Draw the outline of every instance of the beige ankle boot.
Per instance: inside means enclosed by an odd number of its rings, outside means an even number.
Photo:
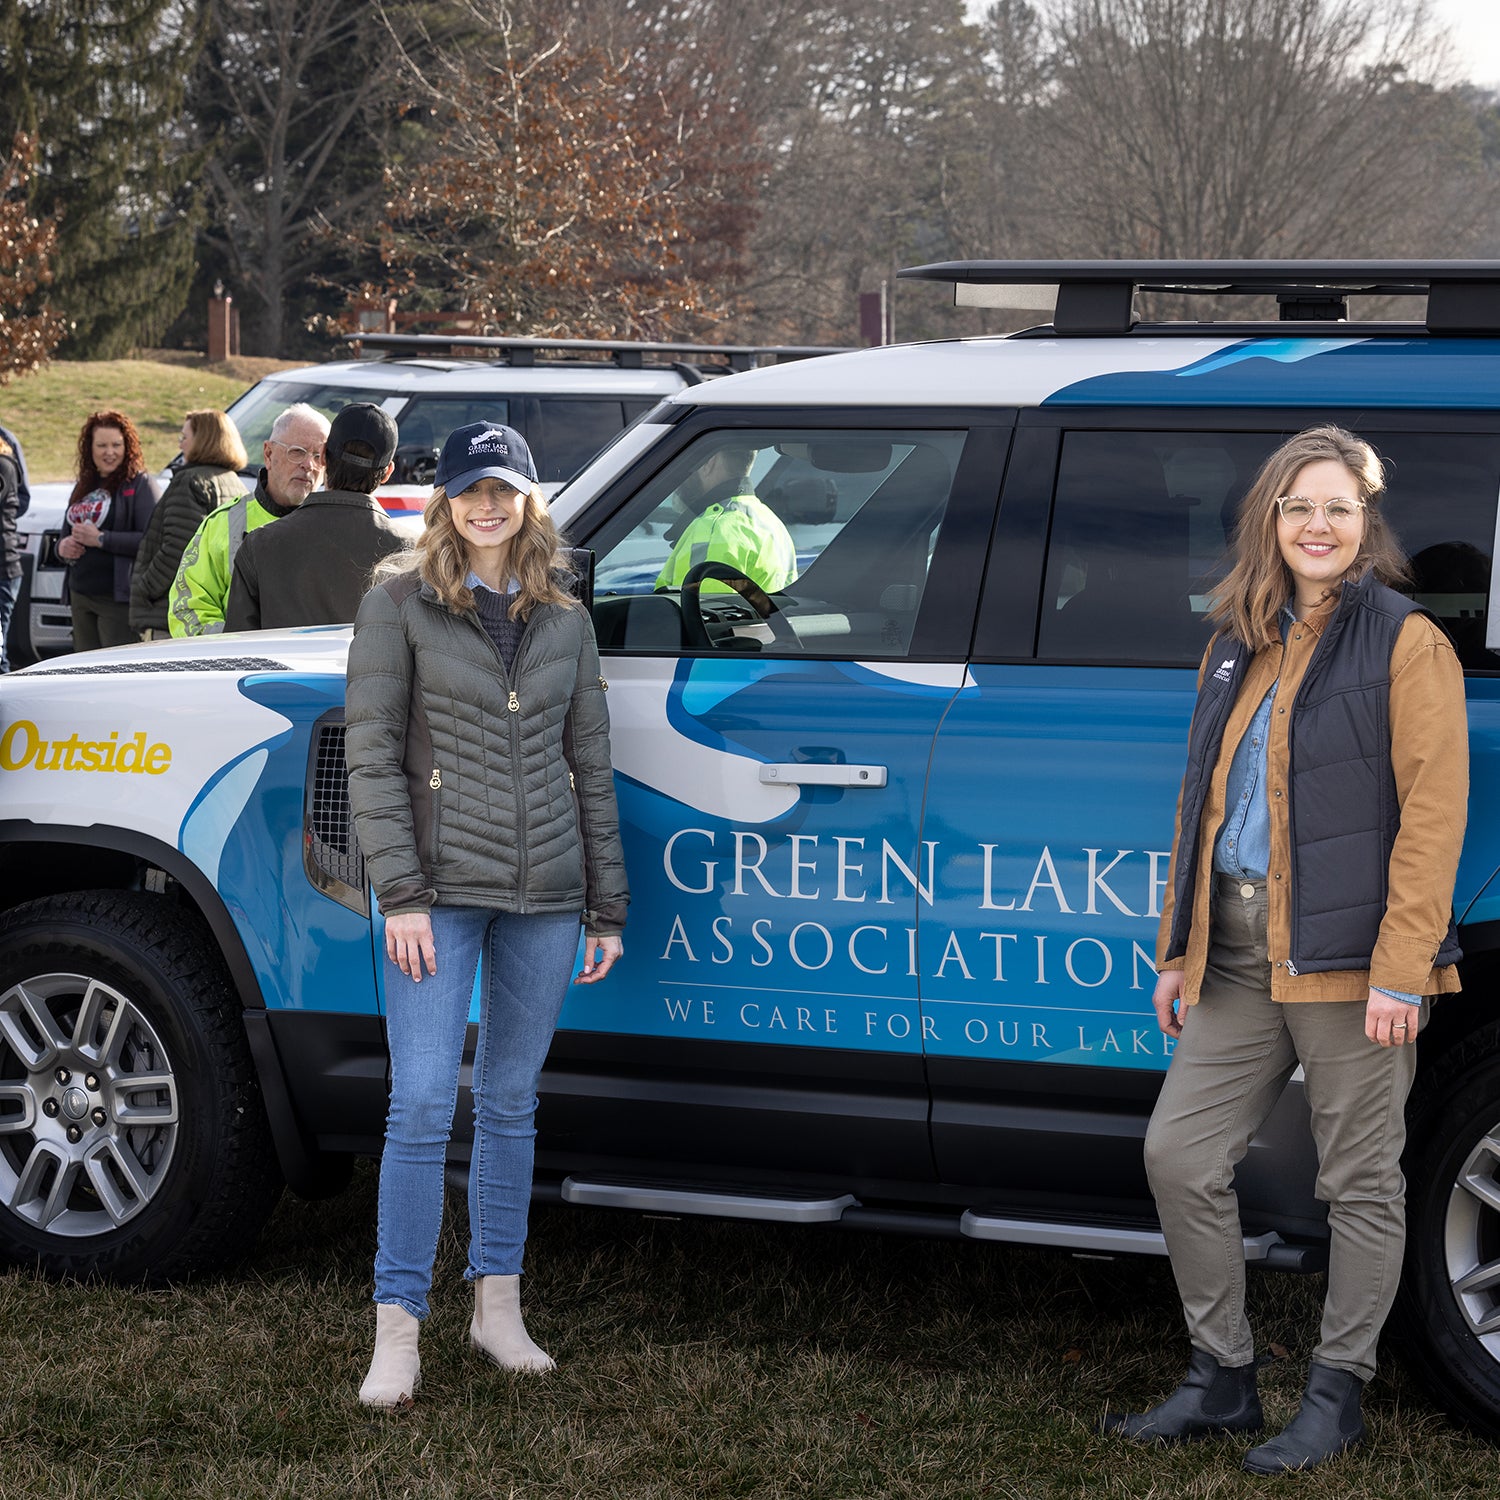
[[[470,1344],[504,1369],[521,1372],[543,1373],[555,1369],[555,1362],[530,1339],[522,1321],[519,1298],[520,1275],[479,1277],[475,1282],[475,1310],[470,1332]]]
[[[394,1408],[412,1401],[420,1382],[420,1360],[418,1352],[419,1320],[396,1304],[378,1304],[375,1350],[367,1376],[359,1391],[359,1401],[369,1407]]]

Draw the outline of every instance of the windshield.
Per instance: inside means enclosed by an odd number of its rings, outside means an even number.
[[[250,458],[252,469],[259,466],[262,445],[269,437],[276,418],[291,405],[302,402],[312,406],[330,420],[345,406],[356,401],[365,401],[380,405],[396,393],[388,391],[267,379],[259,383],[228,408],[228,414],[235,422]]]

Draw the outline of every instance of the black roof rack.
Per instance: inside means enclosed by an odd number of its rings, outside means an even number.
[[[1051,328],[1058,334],[1103,335],[1128,333],[1135,326],[1133,300],[1137,290],[1189,295],[1275,295],[1283,320],[1317,324],[1346,319],[1349,295],[1426,297],[1426,327],[1433,334],[1500,334],[1500,261],[1459,260],[1407,261],[1377,260],[1321,261],[1305,260],[1101,261],[958,261],[901,269],[900,278],[952,282],[958,306],[1039,306],[1034,297],[1007,303],[990,288],[1056,286],[1058,290]]]
[[[539,363],[600,363],[590,356],[607,355],[617,367],[631,369],[688,365],[705,373],[725,373],[846,351],[836,346],[748,346],[695,343],[530,338],[458,334],[423,334],[359,333],[344,335],[344,342],[377,351],[385,358],[457,355],[462,351],[493,352],[494,361],[524,368]]]

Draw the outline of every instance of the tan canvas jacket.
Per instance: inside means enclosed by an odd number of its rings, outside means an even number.
[[[1264,647],[1255,654],[1226,725],[1202,816],[1200,854],[1186,954],[1164,952],[1172,930],[1175,874],[1169,874],[1158,940],[1158,969],[1184,969],[1184,997],[1190,1005],[1199,999],[1209,946],[1213,843],[1226,817],[1226,786],[1234,752],[1271,685],[1280,678],[1268,739],[1266,788],[1270,803],[1270,861],[1267,875],[1272,996],[1276,1001],[1365,1000],[1371,985],[1422,995],[1456,992],[1461,986],[1455,966],[1433,968],[1433,958],[1447,931],[1457,867],[1465,830],[1468,788],[1468,738],[1462,671],[1448,638],[1428,617],[1414,613],[1403,624],[1392,655],[1390,698],[1392,761],[1402,819],[1390,859],[1388,904],[1370,970],[1293,974],[1287,971],[1291,931],[1290,846],[1285,790],[1288,783],[1290,710],[1321,633],[1337,603],[1333,599],[1308,618],[1292,625],[1284,645]],[[1175,872],[1181,838],[1181,826],[1175,827],[1170,868]]]

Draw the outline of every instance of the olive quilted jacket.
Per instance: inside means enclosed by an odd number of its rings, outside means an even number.
[[[591,620],[582,608],[538,605],[532,612],[511,674],[475,614],[452,611],[412,572],[370,590],[359,609],[348,662],[346,754],[355,827],[380,907],[386,916],[444,905],[474,905],[524,913],[580,912],[590,933],[609,936],[623,930],[628,895],[611,766],[605,692]]]

